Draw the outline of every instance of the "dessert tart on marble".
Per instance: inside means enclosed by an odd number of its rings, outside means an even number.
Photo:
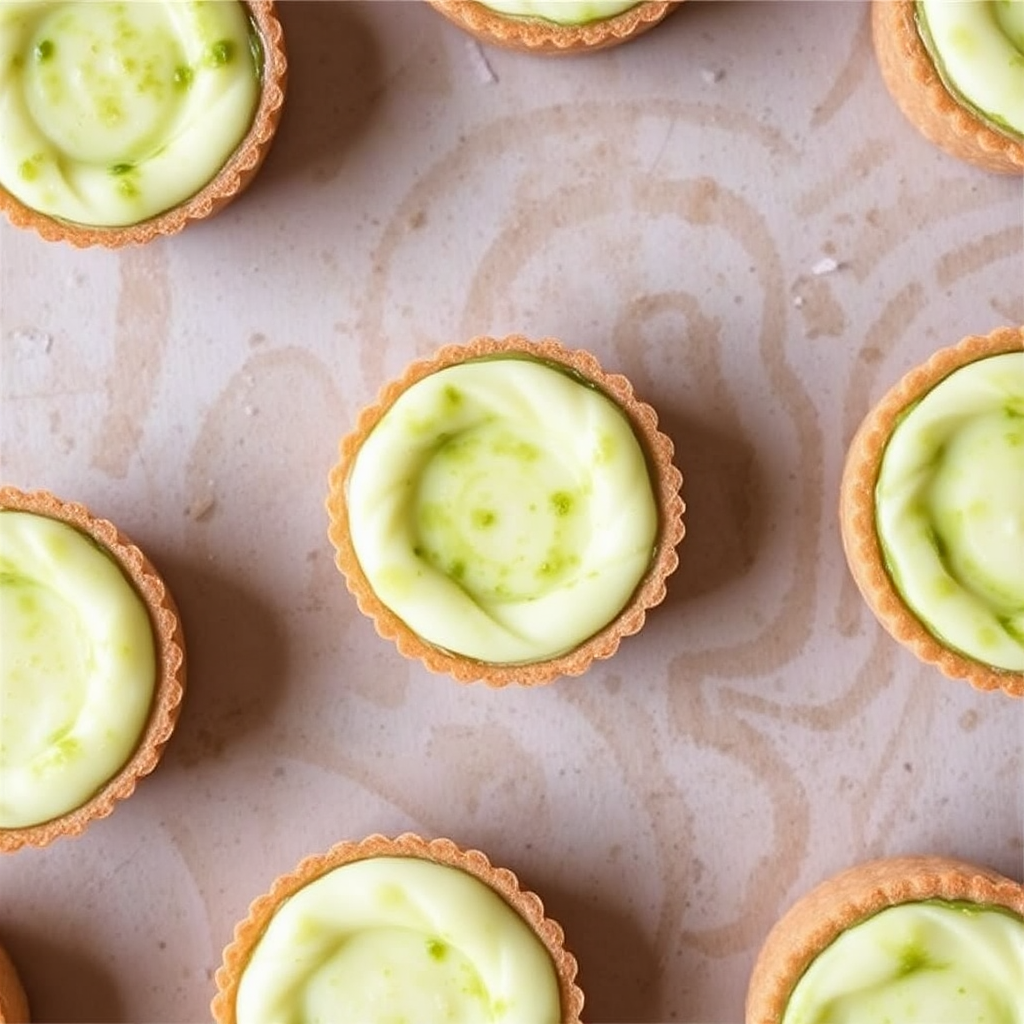
[[[830,878],[797,901],[771,930],[755,963],[747,995],[746,1024],[810,1024],[814,1022],[877,1024],[891,1021],[900,1024],[1019,1024],[1024,1018],[1024,886],[985,868],[941,856],[905,856],[867,862]]]
[[[683,1],[637,0],[428,0],[433,7],[467,32],[484,42],[508,48],[544,54],[570,54],[602,49],[628,41],[656,26]]]
[[[589,352],[567,349],[551,338],[533,342],[519,335],[500,339],[481,337],[410,365],[400,378],[386,385],[340,444],[340,460],[331,473],[327,503],[336,561],[361,609],[402,653],[462,682],[533,685],[584,672],[594,659],[611,657],[623,637],[640,631],[647,611],[662,601],[684,532],[680,474],[673,464],[673,443],[658,430],[655,410],[637,399],[627,378],[605,372]]]
[[[969,336],[906,374],[868,414],[851,443],[841,483],[840,512],[843,542],[850,569],[868,605],[885,628],[922,660],[935,665],[948,677],[967,680],[977,688],[1024,697],[1024,328],[1000,328],[985,336]]]
[[[0,945],[0,1024],[28,1024],[30,1018],[27,998],[14,965],[4,948]]]
[[[109,521],[95,517],[83,505],[62,501],[47,492],[27,492],[0,486],[0,742],[0,852],[45,845],[60,837],[77,835],[93,820],[110,814],[117,802],[132,795],[139,779],[154,769],[177,720],[185,686],[184,644],[179,616],[169,591],[145,555]]]
[[[577,963],[565,948],[562,927],[546,916],[540,898],[522,888],[513,872],[493,866],[483,852],[461,849],[449,839],[427,841],[411,833],[392,838],[375,835],[358,842],[341,842],[322,855],[309,857],[252,903],[247,918],[237,925],[216,975],[217,992],[210,1007],[217,1024],[261,1024],[298,1017],[299,1006],[313,1019],[345,1024],[368,1024],[405,1019],[419,1022],[499,1020],[508,1024],[553,1024],[578,1022],[584,995],[576,984]]]
[[[884,82],[903,113],[925,137],[951,154],[992,172],[1024,174],[1024,0],[977,0],[967,3],[944,0],[873,0],[872,25],[874,47]]]
[[[284,101],[287,68],[282,31],[273,0],[184,3],[174,0],[135,4],[65,0],[30,0],[0,6],[0,93],[8,98],[0,108],[0,207],[15,226],[33,229],[47,240],[113,248],[148,242],[212,215],[236,198],[253,180],[275,136]]]

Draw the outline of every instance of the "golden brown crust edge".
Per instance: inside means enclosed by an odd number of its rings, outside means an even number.
[[[242,974],[256,944],[282,901],[322,875],[342,865],[375,857],[409,857],[427,860],[466,871],[493,889],[524,918],[549,952],[558,977],[563,1024],[578,1024],[584,1001],[583,991],[575,984],[578,967],[574,956],[565,949],[563,930],[557,922],[545,916],[543,903],[535,893],[522,889],[516,875],[508,869],[493,866],[485,854],[477,850],[463,850],[450,839],[442,838],[427,841],[414,833],[405,833],[393,838],[376,834],[359,841],[344,841],[333,846],[327,853],[306,858],[292,872],[277,879],[268,893],[253,900],[247,917],[235,927],[233,941],[224,949],[223,960],[215,975],[217,992],[211,1003],[211,1011],[216,1024],[236,1024],[235,1004]]]
[[[998,669],[954,651],[929,632],[900,596],[886,570],[875,526],[874,495],[884,448],[903,410],[959,367],[990,355],[1024,350],[1024,328],[1003,327],[983,336],[969,335],[958,344],[938,351],[925,363],[909,371],[868,414],[851,442],[840,486],[840,522],[843,545],[849,567],[862,596],[883,627],[924,662],[934,665],[949,678],[966,680],[978,690],[1001,690],[1009,696],[1024,697],[1024,673]]]
[[[27,998],[14,965],[2,946],[0,946],[0,1024],[28,1024],[30,1018]]]
[[[107,228],[76,224],[46,215],[24,204],[0,186],[0,209],[14,226],[33,230],[45,240],[66,242],[76,248],[99,246],[111,249],[144,244],[159,237],[176,234],[192,222],[205,219],[218,212],[241,194],[253,180],[270,150],[282,113],[287,83],[288,68],[282,27],[276,12],[275,0],[244,0],[260,36],[264,55],[263,78],[260,98],[252,125],[241,143],[215,177],[197,193],[179,205],[150,219],[128,226]]]
[[[0,510],[13,510],[33,513],[67,523],[90,537],[106,550],[130,580],[147,608],[153,628],[158,672],[150,713],[135,752],[114,777],[86,803],[65,815],[37,825],[0,830],[0,852],[11,852],[25,846],[43,847],[59,838],[79,835],[92,820],[108,816],[117,803],[133,794],[139,779],[155,769],[178,719],[185,690],[186,678],[185,646],[180,617],[173,598],[161,577],[143,553],[109,521],[95,517],[81,504],[64,501],[45,491],[24,492],[12,487],[0,487]]]
[[[558,55],[599,50],[625,42],[654,27],[683,2],[682,0],[643,0],[635,6],[613,17],[581,25],[563,26],[537,18],[519,18],[502,15],[473,0],[428,0],[431,6],[462,29],[483,42],[511,49],[546,55]]]
[[[792,990],[813,959],[844,931],[889,906],[930,899],[962,901],[1004,908],[1024,917],[1024,886],[983,867],[953,858],[923,855],[912,855],[865,862],[830,878],[799,899],[771,929],[759,953],[751,976],[746,1005],[745,1024],[780,1024]]]
[[[948,153],[989,171],[1012,174],[1024,174],[1024,140],[1014,139],[994,129],[955,99],[945,87],[921,39],[916,22],[914,0],[872,0],[872,37],[880,72],[888,90],[904,115],[925,137]]]
[[[329,536],[336,553],[336,563],[361,611],[373,621],[376,630],[383,639],[391,640],[405,657],[421,661],[432,672],[449,675],[461,683],[482,682],[494,688],[517,684],[525,686],[543,685],[565,676],[579,676],[595,661],[613,656],[623,638],[641,631],[648,611],[664,601],[668,578],[678,566],[677,546],[684,537],[682,475],[673,462],[674,442],[658,430],[658,417],[652,407],[638,400],[627,377],[606,373],[593,355],[584,350],[568,350],[552,337],[533,341],[519,334],[503,338],[478,337],[463,345],[447,345],[430,358],[412,363],[401,377],[383,386],[375,402],[362,411],[353,430],[340,443],[340,459],[330,473],[327,506],[330,521]],[[659,515],[659,534],[653,560],[627,606],[599,632],[563,656],[523,665],[493,664],[447,652],[424,641],[378,598],[362,570],[351,541],[345,487],[356,454],[372,429],[405,390],[421,379],[444,368],[476,358],[518,352],[566,367],[603,390],[627,416],[646,454]]]

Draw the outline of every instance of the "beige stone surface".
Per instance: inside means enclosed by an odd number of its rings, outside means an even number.
[[[483,48],[422,3],[285,0],[281,6],[290,59],[289,100],[273,150],[248,192],[214,218],[138,250],[81,252],[0,226],[0,478],[24,489],[46,488],[115,521],[144,548],[177,596],[190,656],[189,696],[160,766],[129,800],[78,839],[0,859],[0,938],[17,964],[37,1021],[204,1021],[222,949],[251,900],[305,856],[375,832],[447,836],[512,869],[562,925],[579,965],[587,1021],[738,1022],[756,950],[783,909],[821,879],[865,858],[921,851],[953,856],[1024,876],[1024,703],[948,681],[890,640],[862,602],[844,563],[836,512],[845,449],[864,413],[904,371],[962,336],[1024,321],[1024,190],[1019,179],[993,176],[948,157],[917,135],[888,97],[873,60],[867,5],[857,2],[689,2],[645,37],[599,54],[554,60]],[[324,499],[339,440],[385,381],[447,342],[514,331],[589,349],[657,409],[686,481],[687,534],[666,600],[608,662],[539,690],[464,687],[403,660],[358,611],[332,561]]]

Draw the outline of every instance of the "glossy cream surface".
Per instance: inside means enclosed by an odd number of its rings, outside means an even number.
[[[561,1019],[558,981],[549,953],[524,920],[488,886],[461,870],[415,858],[383,857],[360,861],[334,869],[297,891],[276,911],[244,969],[236,1000],[237,1024],[556,1024]]]
[[[503,14],[524,17],[536,17],[559,24],[568,25],[583,24],[612,17],[637,5],[637,0],[481,0],[484,6]]]
[[[361,566],[377,595],[422,638],[437,646],[484,661],[514,663],[540,660],[571,650],[613,619],[628,601],[651,561],[657,529],[657,512],[644,454],[625,416],[607,396],[558,369],[527,357],[474,360],[436,372],[406,390],[368,436],[354,461],[347,488],[351,536]]]
[[[983,358],[957,370],[925,395],[899,422],[884,453],[876,491],[876,522],[886,562],[894,583],[927,627],[951,646],[980,661],[1007,670],[1024,671],[1024,351]]]
[[[156,675],[154,641],[146,608],[113,560],[76,529],[52,519],[22,512],[2,511],[0,515],[0,827],[28,826],[50,820],[83,804],[128,761],[138,742],[149,712]]]
[[[922,36],[946,85],[961,99],[995,125],[1015,135],[1024,134],[1024,0],[918,0],[917,11]]]
[[[244,137],[254,116],[259,94],[259,70],[251,39],[252,29],[245,6],[235,1],[148,0],[117,3],[68,0],[0,2],[0,184],[29,207],[62,219],[92,226],[122,226],[148,219],[187,199],[214,177]]]
[[[1008,912],[966,904],[930,901],[892,906],[844,932],[815,959],[793,989],[782,1024],[1018,1024],[1024,1017],[1024,921]]]

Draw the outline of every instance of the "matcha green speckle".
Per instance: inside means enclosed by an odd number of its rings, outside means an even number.
[[[176,88],[184,90],[191,86],[194,76],[193,69],[187,65],[179,65],[175,70],[173,74],[173,83]]]
[[[38,178],[40,171],[40,166],[44,158],[42,154],[37,154],[19,163],[18,174],[26,181],[32,181]]]
[[[229,40],[220,40],[212,45],[209,49],[206,60],[207,64],[211,67],[219,67],[225,65],[231,61],[234,54],[234,44]]]
[[[470,518],[473,526],[479,529],[486,529],[495,525],[497,521],[497,514],[494,510],[485,508],[477,508],[472,510]]]
[[[427,940],[427,951],[431,958],[438,961],[444,960],[448,952],[448,945],[440,939],[432,938]]]
[[[444,389],[443,393],[446,404],[450,407],[458,407],[463,401],[464,397],[461,391],[453,385],[447,385]]]
[[[54,53],[54,45],[51,40],[47,39],[41,41],[36,47],[34,52],[34,56],[37,62],[43,63],[51,59]]]
[[[556,516],[563,517],[568,515],[572,512],[574,504],[573,496],[569,493],[564,491],[559,491],[554,493],[550,496],[550,500],[552,508]]]
[[[466,573],[466,566],[465,561],[457,560],[452,562],[448,569],[448,575],[453,579],[458,581],[464,578]]]
[[[111,166],[109,169],[110,174],[117,176],[123,175],[130,172],[133,168],[133,165],[129,163],[119,163]]]
[[[909,945],[900,950],[898,977],[903,977],[929,967],[936,966],[931,964],[926,950],[918,946]]]

